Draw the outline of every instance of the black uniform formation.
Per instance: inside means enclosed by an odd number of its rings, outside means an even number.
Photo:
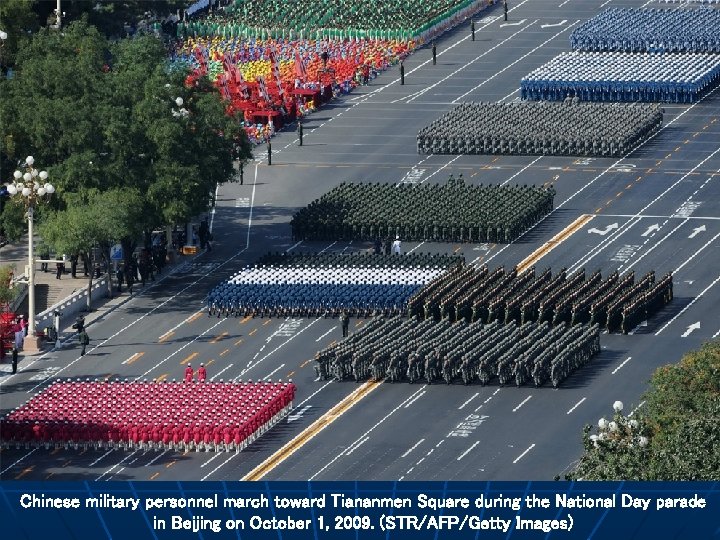
[[[400,257],[388,255],[360,254],[307,254],[291,255],[279,253],[262,257],[257,264],[243,268],[228,280],[219,284],[207,295],[208,315],[227,316],[336,316],[345,311],[352,316],[398,315],[406,311],[407,299],[425,284],[445,272],[448,267],[463,264],[464,258],[451,255],[410,254]]]
[[[291,223],[294,240],[374,240],[387,237],[409,240],[456,242],[486,242],[509,243],[552,211],[555,190],[525,186],[479,186],[466,184],[462,178],[452,179],[446,184],[424,184],[417,186],[370,183],[353,184],[344,182],[294,215]]]
[[[653,134],[661,126],[663,115],[660,106],[647,104],[583,103],[575,98],[564,102],[465,103],[452,110],[419,131],[417,138],[418,152],[429,154],[490,154],[590,156],[622,157],[639,143]]]
[[[337,380],[352,378],[358,381],[370,378],[375,380],[386,379],[391,382],[424,380],[429,384],[440,378],[450,385],[457,378],[468,384],[476,381],[486,385],[497,375],[500,385],[514,382],[519,386],[531,380],[537,387],[550,380],[555,388],[575,370],[588,362],[600,349],[598,325],[568,325],[562,323],[550,329],[548,322],[502,325],[496,320],[486,325],[479,321],[468,324],[465,320],[453,324],[446,318],[441,322],[378,318],[348,338],[317,353],[315,368],[318,379],[333,377]]]
[[[562,323],[587,323],[604,327],[610,332],[628,332],[667,304],[673,297],[672,273],[668,273],[656,282],[654,272],[650,272],[636,282],[633,271],[620,275],[615,271],[604,280],[598,270],[586,279],[584,268],[567,277],[565,269],[553,276],[549,268],[537,275],[534,267],[521,274],[514,268],[507,273],[502,266],[490,272],[487,267],[458,266],[437,278],[412,296],[408,302],[408,316],[429,319],[488,323],[494,321],[525,324],[530,321],[548,322],[555,326]]]
[[[673,10],[632,8],[609,8],[573,31],[570,38],[572,48],[576,50],[599,51],[650,52],[691,52],[720,53],[720,11],[710,8]]]

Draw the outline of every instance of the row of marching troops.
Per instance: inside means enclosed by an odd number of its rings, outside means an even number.
[[[297,240],[351,240],[372,241],[377,238],[398,237],[404,241],[413,240],[455,242],[495,242],[506,243],[513,240],[552,211],[555,192],[554,187],[477,185],[466,184],[462,179],[450,178],[446,184],[399,185],[384,183],[342,183],[294,215],[291,222],[293,238]]]
[[[337,316],[345,310],[352,316],[368,316],[381,313],[386,315],[403,313],[408,298],[423,285],[449,267],[464,263],[463,256],[415,253],[401,257],[365,253],[351,254],[324,254],[304,253],[293,255],[275,253],[263,256],[255,265],[245,267],[213,288],[206,298],[208,314],[220,316]]]
[[[573,372],[590,361],[600,350],[598,325],[568,325],[563,323],[551,328],[548,322],[519,325],[514,323],[502,325],[496,320],[486,325],[479,321],[468,324],[464,321],[453,323],[446,319],[439,322],[411,319],[404,321],[398,318],[382,319],[378,318],[352,336],[317,353],[314,366],[318,379],[387,380],[391,382],[406,380],[411,383],[423,380],[429,384],[442,379],[447,385],[458,379],[465,384],[476,382],[486,384],[496,377],[501,385],[514,383],[519,386],[531,381],[537,386],[550,382],[556,387]]]
[[[417,153],[434,154],[500,154],[523,155],[620,156],[651,135],[661,126],[663,117],[662,109],[654,104],[585,103],[570,99],[566,102],[472,103],[462,104],[420,130],[417,136]]]
[[[434,280],[411,297],[408,302],[407,316],[438,320],[445,319],[487,323],[497,320],[504,324],[512,322],[523,324],[530,321],[549,322],[554,326],[562,322],[597,324],[611,332],[627,333],[671,301],[673,296],[673,274],[669,273],[656,281],[654,271],[649,272],[636,283],[633,270],[622,275],[615,271],[604,280],[598,270],[587,278],[584,267],[568,277],[565,268],[553,276],[549,268],[537,275],[534,266],[523,273],[514,268],[507,272],[502,266],[490,272],[487,266],[479,267],[458,265]]]

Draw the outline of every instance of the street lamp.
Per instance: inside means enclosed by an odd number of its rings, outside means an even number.
[[[25,159],[25,173],[17,169],[14,173],[14,182],[9,184],[7,188],[8,193],[12,196],[19,194],[23,197],[23,201],[27,210],[28,228],[28,259],[29,265],[28,288],[28,308],[29,314],[28,338],[25,342],[25,351],[30,352],[38,352],[38,346],[37,339],[35,335],[35,307],[33,235],[34,213],[35,206],[43,197],[48,196],[55,192],[54,186],[47,182],[48,176],[47,171],[38,171],[34,166],[34,159],[31,155]]]

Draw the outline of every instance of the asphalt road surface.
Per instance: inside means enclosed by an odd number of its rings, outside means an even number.
[[[245,478],[315,480],[422,480],[551,479],[567,470],[581,454],[581,427],[611,413],[614,400],[624,401],[627,413],[641,406],[648,379],[658,366],[678,361],[683,353],[720,334],[720,273],[717,254],[720,235],[720,89],[693,105],[667,105],[663,130],[622,159],[500,156],[428,156],[416,154],[416,131],[461,101],[516,101],[520,77],[569,48],[569,33],[605,6],[638,6],[642,3],[595,0],[526,0],[511,2],[509,22],[503,22],[501,4],[482,14],[477,26],[477,41],[471,42],[468,23],[437,40],[438,62],[433,67],[429,48],[420,49],[405,62],[406,84],[400,87],[398,72],[389,70],[364,87],[318,111],[306,120],[304,146],[299,148],[293,131],[279,134],[274,141],[273,166],[266,166],[264,147],[257,148],[258,159],[245,170],[245,185],[221,185],[213,220],[215,249],[136,297],[91,327],[92,347],[83,359],[74,346],[26,362],[21,373],[1,379],[3,414],[26,401],[60,377],[182,378],[185,364],[205,362],[211,380],[291,379],[299,386],[293,414],[241,454],[157,451],[3,450],[0,454],[0,478],[31,480],[237,480]],[[204,312],[204,295],[220,280],[269,251],[354,252],[371,246],[352,242],[298,243],[291,241],[289,223],[292,213],[342,181],[444,182],[450,173],[477,184],[553,184],[557,191],[556,210],[512,245],[405,243],[404,250],[462,253],[468,261],[510,266],[526,261],[540,268],[602,270],[604,276],[615,270],[675,272],[675,299],[665,310],[636,328],[631,335],[601,335],[602,353],[558,388],[400,384],[315,381],[311,359],[316,351],[342,336],[338,320],[327,319],[214,318]],[[366,320],[351,320],[351,332],[361,327]]]

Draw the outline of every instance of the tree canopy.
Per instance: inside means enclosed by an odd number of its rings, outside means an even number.
[[[144,35],[111,43],[84,19],[72,23],[61,32],[43,29],[18,50],[15,78],[0,81],[0,114],[3,120],[3,136],[0,140],[0,152],[9,172],[30,153],[50,174],[50,180],[57,188],[52,204],[54,211],[66,212],[75,201],[89,201],[96,194],[112,191],[116,198],[132,194],[133,213],[116,212],[117,205],[108,209],[120,232],[116,239],[135,240],[140,232],[175,223],[182,223],[205,211],[217,184],[227,181],[233,176],[233,159],[246,159],[251,156],[250,144],[237,118],[228,116],[220,97],[206,80],[190,87],[185,85],[186,72],[169,69],[166,51],[162,43],[153,36]]]
[[[678,364],[664,366],[656,370],[650,382],[650,388],[644,397],[645,404],[631,420],[618,411],[611,421],[601,420],[597,434],[590,434],[594,430],[587,425],[583,436],[585,451],[576,469],[569,475],[568,479],[603,480],[655,480],[670,481],[693,480],[717,480],[720,473],[720,341],[714,341],[704,345],[701,349],[686,354]]]

